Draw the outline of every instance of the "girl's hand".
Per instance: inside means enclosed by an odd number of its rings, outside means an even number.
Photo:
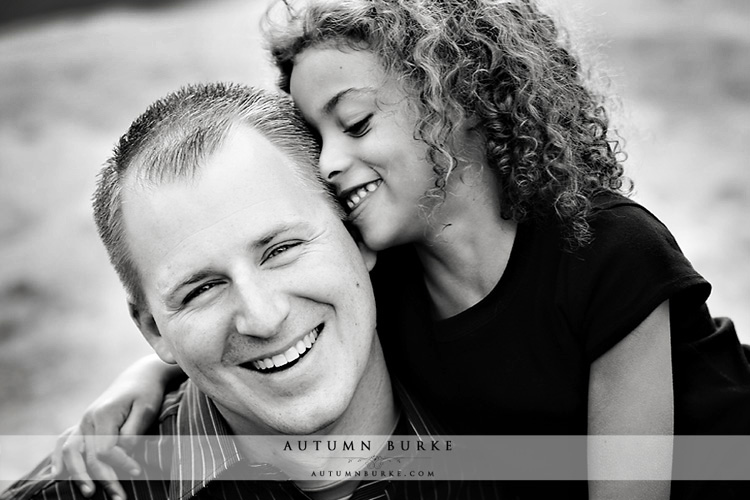
[[[80,423],[64,432],[58,440],[52,459],[53,469],[58,473],[65,467],[84,495],[89,498],[95,490],[93,478],[103,483],[105,489],[114,499],[125,500],[126,496],[117,478],[116,470],[122,470],[133,476],[141,474],[140,465],[129,455],[137,443],[139,436],[145,434],[158,415],[167,385],[180,371],[164,363],[155,356],[149,356],[138,361],[119,376],[115,381],[85,412]]]
[[[71,478],[78,486],[84,497],[91,497],[95,489],[94,483],[91,478],[92,476],[101,483],[112,500],[125,500],[127,496],[119,482],[114,468],[98,458],[94,452],[86,453],[86,437],[81,432],[81,426],[75,426],[68,429],[58,438],[55,450],[52,457],[53,473],[59,473],[65,466],[69,472]],[[136,475],[141,472],[136,462],[137,471],[130,471]],[[126,460],[133,460],[126,456]]]

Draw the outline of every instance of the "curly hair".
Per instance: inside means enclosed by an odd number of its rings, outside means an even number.
[[[476,129],[483,134],[486,157],[499,182],[501,217],[518,221],[557,217],[568,250],[584,246],[592,239],[589,221],[593,196],[602,191],[625,191],[619,141],[608,137],[609,119],[603,99],[586,84],[587,77],[562,32],[549,15],[542,13],[533,0],[313,0],[298,10],[284,0],[284,21],[275,20],[273,6],[266,14],[264,31],[274,63],[280,71],[279,87],[287,93],[296,56],[309,47],[324,45],[353,50],[367,50],[377,55],[387,73],[399,81],[418,114],[414,137],[425,142],[436,179],[432,195],[444,196],[447,179],[457,162],[457,130],[470,119],[477,122]]]

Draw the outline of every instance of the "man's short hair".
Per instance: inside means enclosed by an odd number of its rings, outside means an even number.
[[[259,132],[291,159],[296,172],[303,183],[327,198],[332,208],[342,216],[340,207],[317,173],[319,146],[289,97],[259,89],[233,84],[214,83],[187,86],[157,101],[132,123],[127,133],[120,138],[111,156],[100,171],[93,199],[94,216],[99,234],[132,304],[139,308],[146,305],[138,271],[132,259],[126,238],[122,212],[122,189],[125,178],[133,172],[135,181],[153,186],[183,178],[191,179],[206,160],[219,149],[231,131],[241,125],[248,126]]]

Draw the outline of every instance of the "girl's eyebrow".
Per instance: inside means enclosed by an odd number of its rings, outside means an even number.
[[[332,97],[326,103],[323,107],[323,113],[326,115],[330,115],[334,110],[341,100],[354,94],[371,94],[376,92],[376,89],[372,87],[367,87],[357,88],[352,87],[345,89],[338,92]]]

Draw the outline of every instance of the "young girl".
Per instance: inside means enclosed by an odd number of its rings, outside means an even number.
[[[616,143],[608,137],[608,118],[601,99],[588,88],[577,59],[566,47],[555,23],[530,0],[355,0],[343,2],[313,2],[296,11],[284,1],[285,21],[268,23],[267,34],[274,60],[281,72],[280,87],[291,95],[321,142],[320,173],[334,188],[365,245],[380,252],[372,275],[379,310],[378,329],[391,369],[454,434],[597,435],[746,434],[750,429],[750,366],[730,321],[712,319],[705,304],[711,286],[693,269],[666,228],[650,212],[620,194],[624,184]],[[164,369],[146,361],[129,372],[87,415],[80,427],[85,434],[131,432],[148,426],[145,409],[157,407],[165,386]],[[590,482],[590,498],[669,498],[669,482]],[[643,450],[639,458],[658,477],[669,477],[672,445]],[[588,450],[591,470],[612,457],[595,446]],[[712,497],[729,494],[733,485],[711,483]],[[673,483],[672,498],[686,497],[689,492],[686,483]],[[81,469],[81,457],[68,446],[68,466]],[[521,495],[533,496],[540,485],[521,485]],[[570,497],[580,498],[579,485],[570,484]]]

